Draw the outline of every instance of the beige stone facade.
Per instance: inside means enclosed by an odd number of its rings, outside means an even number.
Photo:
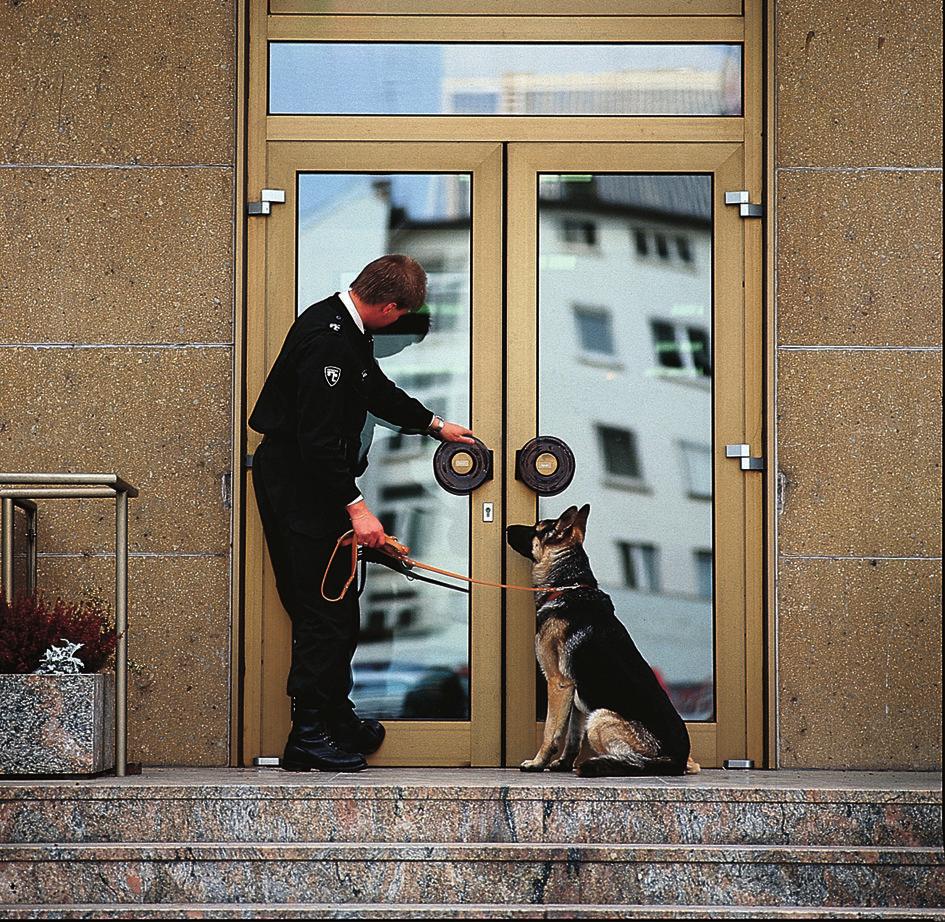
[[[0,386],[0,466],[5,470],[116,471],[140,488],[141,496],[130,503],[130,657],[136,665],[131,675],[130,758],[150,763],[220,765],[228,763],[230,692],[230,605],[233,407],[236,8],[228,2],[24,2],[0,7],[1,71],[6,117],[0,132],[0,197],[4,213],[0,235],[0,351],[4,369]],[[114,525],[108,505],[94,500],[43,504],[40,513],[40,587],[68,595],[90,592],[110,598]]]
[[[941,4],[932,2],[822,4],[800,0],[780,0],[774,5],[776,132],[774,144],[776,210],[772,241],[776,270],[776,417],[778,456],[777,588],[778,752],[783,767],[930,768],[941,765],[941,486],[942,286]]]
[[[131,506],[131,759],[152,764],[223,765],[230,759],[235,613],[230,581],[239,571],[233,516],[237,381],[236,212],[239,6],[233,1],[185,0],[150,2],[6,0],[0,8],[5,119],[0,127],[0,469],[116,471],[142,490]],[[772,663],[776,663],[776,747],[782,767],[931,768],[941,766],[941,7],[938,3],[772,1],[775,122],[773,190],[766,238],[774,263],[776,327],[774,417],[777,457],[776,594]],[[40,585],[51,593],[110,592],[112,521],[105,507],[85,500],[42,511]]]

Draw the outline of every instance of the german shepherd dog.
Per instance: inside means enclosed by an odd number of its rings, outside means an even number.
[[[611,598],[599,588],[583,547],[590,505],[568,507],[557,520],[541,520],[535,526],[513,525],[507,528],[507,544],[532,562],[535,588],[548,587],[536,595],[537,624],[536,657],[547,681],[548,703],[543,742],[535,757],[520,764],[523,771],[575,771],[582,776],[637,775],[680,775],[701,770],[690,758],[690,742],[686,726],[651,669],[616,616]],[[585,741],[592,755],[582,761],[578,759]],[[574,587],[561,591],[553,587]]]

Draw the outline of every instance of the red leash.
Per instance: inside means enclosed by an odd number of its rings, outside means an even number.
[[[321,588],[322,597],[329,602],[337,602],[342,599],[356,576],[357,568],[357,542],[354,538],[354,530],[350,530],[339,537],[333,550],[322,579]],[[540,593],[551,593],[551,599],[556,598],[565,591],[584,588],[596,588],[585,584],[576,584],[568,586],[544,588],[529,587],[474,579],[464,575],[436,567],[413,559],[408,556],[410,549],[392,536],[385,536],[385,544],[379,550],[409,567],[415,567],[478,585]],[[339,595],[330,599],[325,592],[325,584],[334,559],[340,547],[349,543],[351,547],[351,571]]]

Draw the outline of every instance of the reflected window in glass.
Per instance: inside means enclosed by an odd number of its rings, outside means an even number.
[[[690,497],[712,499],[712,459],[711,448],[705,445],[684,442],[680,444],[687,484],[687,492]]]
[[[669,259],[669,247],[667,239],[665,235],[661,233],[655,233],[656,252],[660,259],[665,261]]]
[[[576,305],[574,309],[578,329],[580,346],[586,352],[609,356],[615,355],[616,351],[613,334],[613,327],[611,315],[606,309],[580,306]]]
[[[687,327],[686,331],[693,368],[700,374],[706,377],[712,377],[712,365],[708,334],[704,329],[691,327]]]
[[[713,553],[709,550],[696,550],[694,554],[697,576],[697,591],[700,598],[705,599],[711,599],[713,594]]]
[[[566,219],[562,223],[562,238],[565,243],[591,248],[596,246],[598,241],[597,226],[593,221],[570,220]]]
[[[599,426],[598,431],[606,472],[619,477],[638,478],[642,477],[640,460],[637,448],[636,434],[630,430],[604,426]]]
[[[620,542],[620,547],[624,578],[624,584],[629,588],[650,592],[660,592],[660,587],[658,556],[658,550],[653,544],[644,543]]]
[[[676,330],[673,324],[660,321],[653,321],[651,326],[657,361],[662,367],[678,369],[684,366],[683,357],[676,338]]]

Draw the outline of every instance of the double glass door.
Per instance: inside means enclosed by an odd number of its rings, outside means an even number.
[[[405,434],[370,416],[361,440],[371,464],[359,484],[369,506],[418,559],[489,582],[530,583],[530,566],[504,544],[505,525],[553,517],[572,504],[592,506],[585,545],[597,579],[689,726],[696,760],[707,766],[746,755],[747,676],[761,651],[748,650],[750,572],[760,566],[760,548],[746,542],[746,522],[761,485],[726,454],[725,444],[746,442],[746,423],[757,409],[745,395],[753,354],[746,337],[744,224],[724,193],[744,187],[743,147],[737,143],[277,142],[267,144],[268,185],[285,191],[285,204],[274,205],[265,225],[264,310],[249,331],[251,403],[294,318],[310,304],[349,285],[362,266],[384,253],[407,253],[425,266],[429,279],[428,302],[410,330],[375,334],[375,354],[388,376],[442,417],[467,424],[493,452],[493,477],[469,495],[453,495],[439,486],[433,472],[434,440]],[[384,720],[389,736],[372,762],[383,765],[515,765],[534,754],[545,703],[534,655],[535,618],[532,594],[477,585],[455,592],[370,565],[361,597],[361,638],[355,658],[353,699],[362,714]],[[252,497],[247,489],[246,665],[244,689],[244,758],[278,754],[290,724],[285,679],[289,661],[290,625],[279,603]],[[516,453],[538,434],[561,438],[575,455],[575,477],[560,494],[540,496],[519,477]]]

